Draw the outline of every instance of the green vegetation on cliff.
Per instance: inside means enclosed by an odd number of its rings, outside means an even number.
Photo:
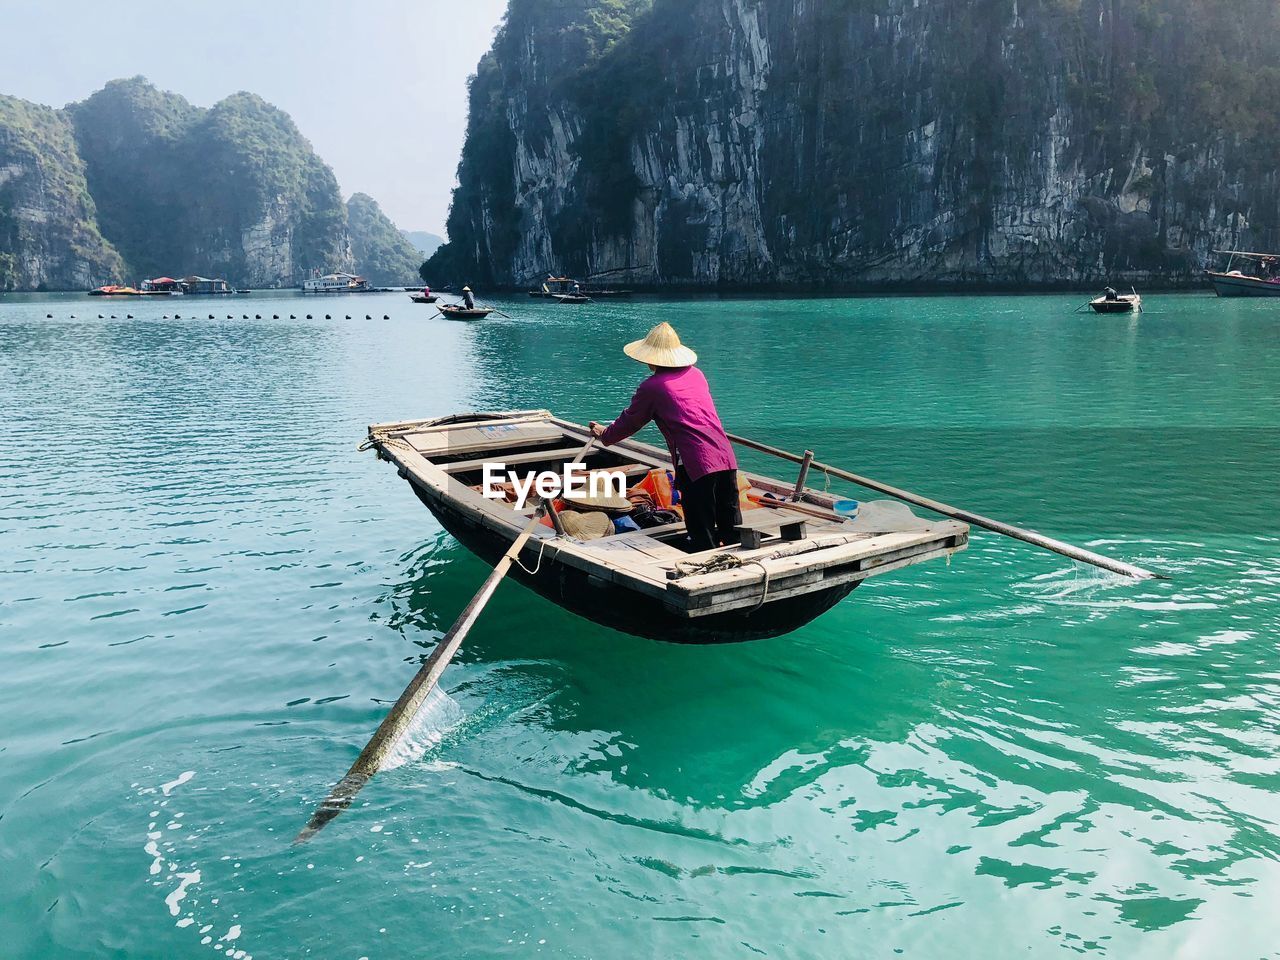
[[[375,285],[409,285],[418,282],[418,268],[424,260],[410,241],[383,212],[373,198],[363,193],[356,193],[347,202],[347,215],[356,272],[366,277]]]
[[[350,266],[345,210],[333,173],[316,155],[288,115],[252,94],[238,92],[205,111],[137,77],[113,82],[86,100],[69,107],[89,176],[89,187],[100,204],[104,232],[117,243],[132,268],[144,275],[196,271],[254,285],[291,285],[316,270],[325,271]]]
[[[0,94],[0,290],[73,287],[122,279],[125,269],[120,255],[99,231],[96,207],[86,184],[84,167],[77,153],[71,124],[61,112]]]
[[[87,99],[59,110],[0,95],[0,289],[74,289],[162,275],[198,274],[225,277],[237,286],[291,286],[314,274],[355,268],[347,211],[334,176],[287,114],[251,93],[235,93],[206,110],[136,77],[113,81]],[[364,257],[360,267],[380,283],[412,283],[421,258],[370,198],[357,194],[349,210]]]

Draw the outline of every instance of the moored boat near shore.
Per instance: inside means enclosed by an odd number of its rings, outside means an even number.
[[[1228,256],[1228,262],[1224,271],[1206,271],[1207,275],[1218,297],[1280,297],[1280,254],[1237,251],[1214,251]],[[1232,267],[1236,257],[1251,262],[1253,272],[1248,274]]]
[[[376,292],[367,279],[363,277],[347,273],[332,273],[322,276],[313,277],[304,281],[302,288],[302,292],[310,294],[359,293]]]
[[[839,499],[805,488],[799,502],[790,501],[796,484],[745,472],[743,543],[699,553],[686,553],[683,521],[588,539],[558,536],[553,526],[540,526],[521,552],[512,575],[544,597],[594,622],[639,636],[684,643],[744,641],[786,634],[830,609],[868,578],[926,560],[949,556],[965,547],[970,529],[964,522],[920,519],[901,503],[865,504],[855,520],[844,519],[834,508]],[[486,561],[494,562],[512,545],[536,509],[489,499],[480,492],[486,462],[519,465],[520,471],[560,470],[576,456],[589,434],[586,427],[559,418],[544,410],[467,414],[370,426],[368,442],[382,458],[395,464],[420,499],[456,539]],[[631,439],[590,453],[584,462],[589,470],[616,470],[637,486],[672,469],[667,451]]]

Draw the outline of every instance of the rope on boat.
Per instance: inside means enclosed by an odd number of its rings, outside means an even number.
[[[680,577],[738,569],[753,565],[758,566],[763,574],[763,589],[757,602],[748,612],[748,616],[760,609],[767,600],[770,582],[769,571],[762,561],[776,558],[776,554],[758,558],[745,559],[730,553],[718,553],[704,561],[693,563],[677,563],[674,568]]]
[[[539,548],[536,562],[533,569],[531,570],[523,564],[518,554],[513,559],[515,564],[528,575],[533,576],[539,572],[547,540],[546,538],[539,538]]]
[[[413,449],[407,441],[400,437],[394,437],[387,433],[373,433],[357,446],[357,452],[364,452],[375,448],[379,445],[398,446],[406,450]]]

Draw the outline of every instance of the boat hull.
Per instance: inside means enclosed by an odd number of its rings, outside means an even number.
[[[1280,282],[1271,282],[1251,277],[1212,272],[1208,272],[1208,276],[1218,297],[1280,297]]]
[[[446,305],[439,308],[441,315],[450,320],[467,321],[476,321],[481,320],[488,316],[493,311],[489,309],[478,308],[469,310],[460,308],[453,308]]]
[[[765,639],[789,633],[826,612],[860,585],[860,580],[797,596],[771,601],[755,611],[732,611],[691,618],[673,612],[657,599],[613,586],[580,569],[545,559],[539,566],[537,543],[527,545],[519,558],[532,574],[518,564],[512,566],[510,575],[549,601],[600,625],[643,638],[685,644],[729,643]],[[499,534],[474,522],[432,491],[410,481],[410,487],[456,540],[487,563],[495,564],[510,546],[510,541]]]

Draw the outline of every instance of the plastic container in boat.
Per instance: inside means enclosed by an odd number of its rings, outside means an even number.
[[[859,507],[859,502],[855,500],[849,500],[837,500],[833,505],[833,509],[836,514],[843,519],[848,520],[855,519],[858,513]]]

